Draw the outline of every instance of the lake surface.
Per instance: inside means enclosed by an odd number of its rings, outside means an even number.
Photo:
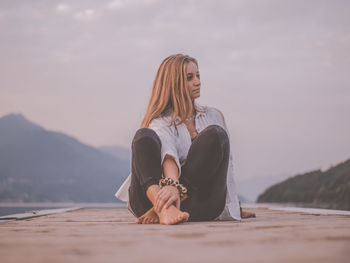
[[[83,207],[87,209],[101,208],[108,209],[115,209],[126,208],[126,203],[0,203],[0,216],[10,215],[15,214],[28,212],[47,209],[57,209],[62,208],[79,207]]]
[[[50,209],[68,208],[77,207],[83,207],[86,209],[117,209],[126,208],[126,203],[0,203],[0,216],[10,215],[20,213],[30,212],[39,210]],[[304,208],[303,212],[308,212],[313,213],[317,210],[317,213],[325,213],[329,214],[331,210],[327,209],[315,209],[306,204],[297,204],[289,203],[285,204],[281,203],[241,203],[243,208],[269,207],[274,208],[280,208],[284,209],[286,208],[291,209],[296,212],[298,212],[298,208]],[[334,210],[332,211],[337,211],[343,214],[349,214],[349,211]],[[310,207],[312,209],[305,210]]]

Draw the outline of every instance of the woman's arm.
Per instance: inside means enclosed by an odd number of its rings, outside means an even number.
[[[165,178],[170,178],[176,181],[178,181],[179,175],[179,170],[177,165],[173,157],[169,155],[166,155],[163,162],[163,173]]]
[[[180,208],[180,197],[178,189],[174,186],[165,186],[157,193],[156,198],[155,211],[160,212],[163,208],[163,207],[167,208],[171,205],[173,204],[178,208]],[[178,181],[179,175],[179,170],[177,165],[175,161],[172,156],[168,155],[166,155],[163,162],[163,173],[165,178],[170,178],[176,181]]]
[[[149,127],[155,131],[159,137],[161,144],[161,158],[163,175],[167,178],[170,178],[178,182],[178,179],[181,174],[181,166],[179,160],[177,148],[177,140],[174,134],[168,124],[168,121],[161,118],[157,118],[152,121]],[[157,194],[154,205],[154,209],[158,212],[164,207],[168,207],[173,204],[178,207],[180,206],[180,200],[179,193],[176,187],[172,186],[165,186],[157,192]]]

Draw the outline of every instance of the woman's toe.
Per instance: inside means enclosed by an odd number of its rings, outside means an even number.
[[[187,220],[189,216],[190,215],[186,212],[184,212],[182,216],[183,218],[183,219]]]

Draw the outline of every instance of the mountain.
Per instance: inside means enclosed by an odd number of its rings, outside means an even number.
[[[114,202],[118,200],[113,196],[115,192],[129,173],[130,167],[128,161],[122,160],[95,148],[84,144],[71,137],[59,132],[49,131],[29,121],[22,114],[10,114],[0,118],[0,202],[11,201],[36,202],[48,201],[59,202]]]
[[[305,174],[297,175],[282,182],[272,186],[265,190],[265,192],[258,197],[258,202],[266,203],[267,202],[304,204],[306,206],[345,210],[350,210],[350,159],[324,171],[317,170],[306,173]]]
[[[131,163],[131,151],[130,149],[115,145],[110,145],[112,146],[101,146],[97,148],[102,151],[111,155],[120,160],[129,161],[127,162]]]

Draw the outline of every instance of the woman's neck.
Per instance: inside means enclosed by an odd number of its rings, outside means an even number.
[[[173,111],[172,107],[167,107],[163,112],[162,114],[163,116],[172,115]],[[192,112],[186,117],[188,118],[195,117],[197,112],[194,102],[192,106]]]

